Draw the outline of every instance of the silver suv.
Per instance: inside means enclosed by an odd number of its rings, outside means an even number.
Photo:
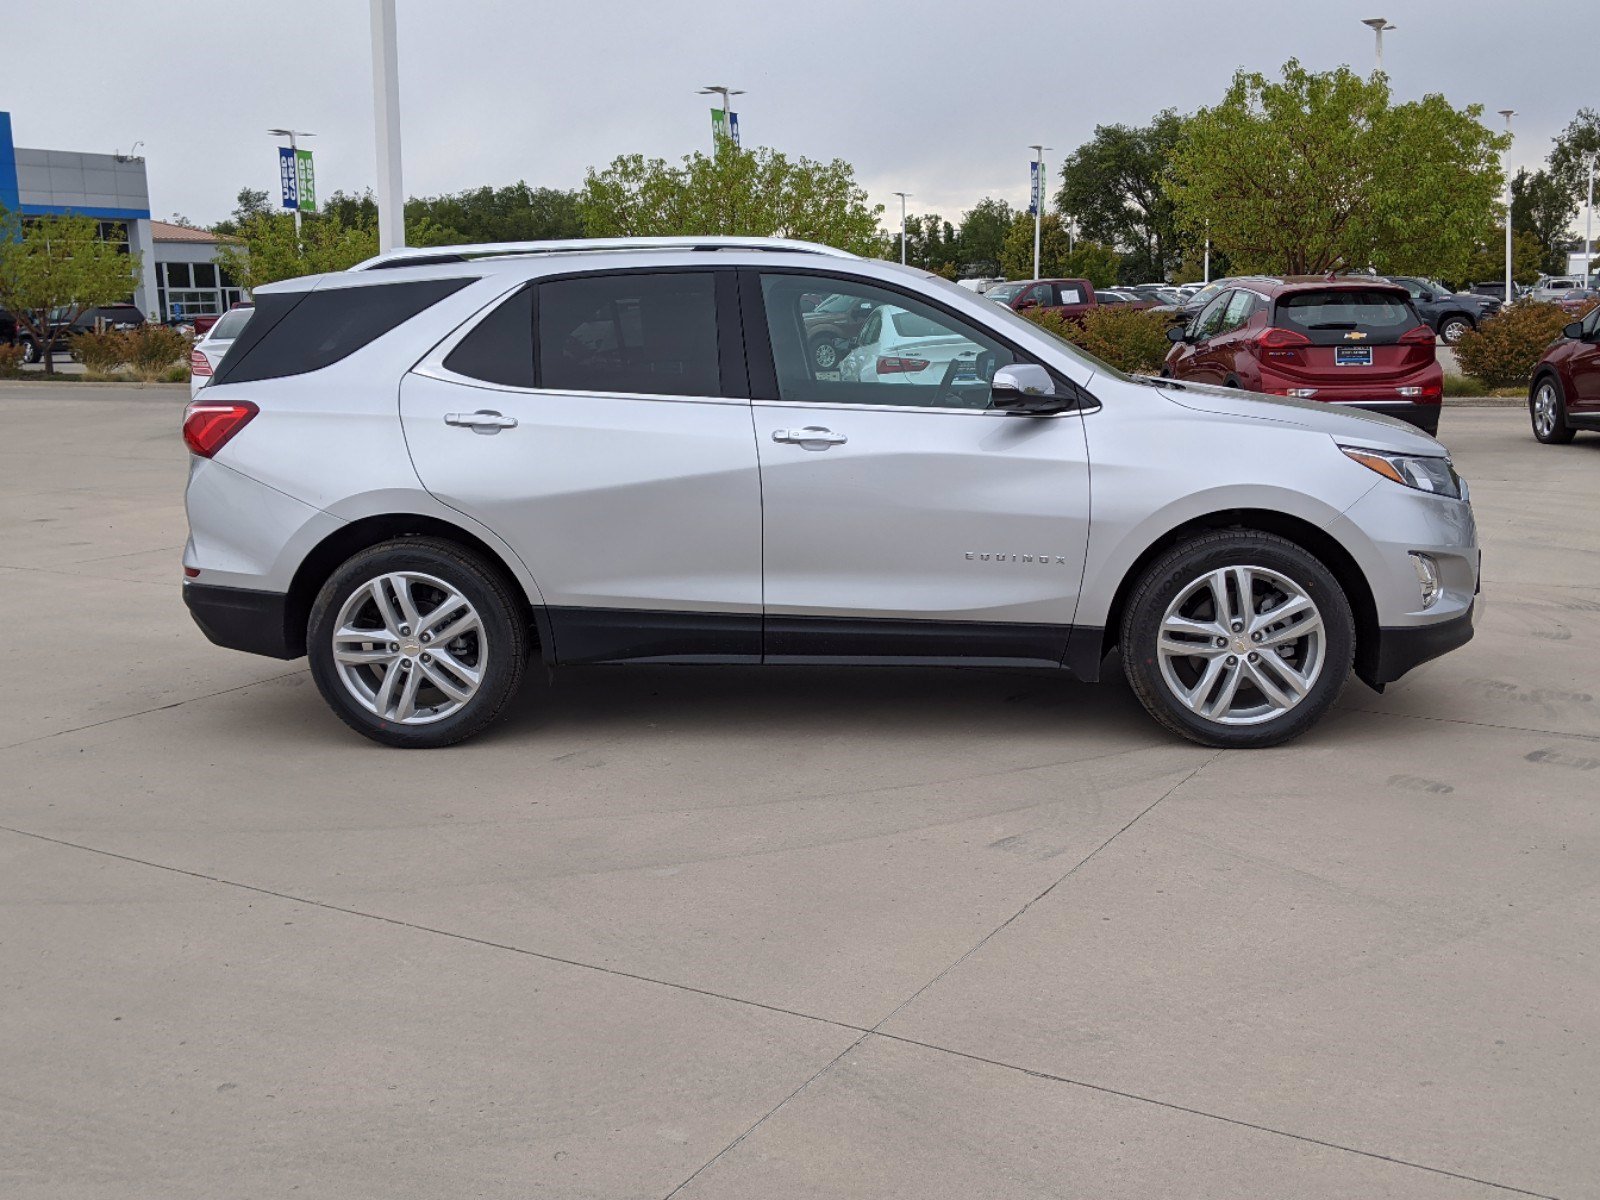
[[[1470,639],[1480,557],[1466,489],[1439,443],[1398,422],[1348,409],[1122,374],[982,296],[914,269],[777,239],[695,238],[497,245],[391,252],[351,270],[259,288],[255,315],[185,417],[191,459],[184,598],[205,635],[220,645],[288,659],[308,654],[314,681],[337,715],[362,734],[395,747],[440,747],[477,733],[506,709],[533,653],[552,666],[616,662],[942,664],[1050,668],[1095,681],[1112,649],[1144,707],[1172,732],[1217,747],[1270,746],[1303,732],[1334,702],[1352,671],[1375,689]],[[825,296],[871,307],[851,346],[825,364],[808,341],[808,315]]]

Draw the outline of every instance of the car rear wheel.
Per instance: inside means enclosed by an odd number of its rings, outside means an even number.
[[[444,539],[406,538],[380,544],[350,558],[325,584],[312,608],[307,641],[312,676],[325,700],[345,723],[376,742],[403,748],[432,748],[452,744],[474,735],[496,720],[519,688],[529,648],[527,625],[502,575],[476,555]]]
[[[1563,391],[1559,382],[1554,376],[1544,375],[1537,381],[1530,396],[1530,414],[1534,436],[1539,442],[1547,444],[1566,444],[1573,440],[1576,432],[1567,424]]]
[[[1174,547],[1149,567],[1137,584],[1124,614],[1120,643],[1125,674],[1136,695],[1154,718],[1169,729],[1195,742],[1221,748],[1253,748],[1279,744],[1303,733],[1335,702],[1351,671],[1355,641],[1352,607],[1336,579],[1316,557],[1283,537],[1251,530],[1230,530],[1203,535]]]
[[[1471,332],[1474,327],[1470,319],[1463,316],[1451,316],[1442,321],[1438,329],[1438,336],[1446,345],[1455,345],[1466,333]]]

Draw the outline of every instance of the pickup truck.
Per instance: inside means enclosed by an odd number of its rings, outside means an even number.
[[[1038,310],[1055,312],[1069,320],[1080,320],[1090,309],[1100,306],[1093,286],[1087,279],[1048,279],[1005,283],[990,288],[983,295],[1020,313]]]

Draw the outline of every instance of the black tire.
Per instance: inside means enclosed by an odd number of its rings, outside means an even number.
[[[1456,345],[1464,334],[1472,331],[1475,327],[1471,319],[1464,315],[1451,314],[1441,321],[1437,330],[1439,340],[1450,346]]]
[[[1529,391],[1529,413],[1532,430],[1536,440],[1544,444],[1567,444],[1573,441],[1576,431],[1569,425],[1563,388],[1558,377],[1548,372],[1537,377]],[[1553,406],[1553,419],[1542,429],[1539,406],[1546,388],[1549,392],[1548,398]]]
[[[1157,558],[1138,580],[1125,607],[1120,634],[1121,659],[1128,682],[1147,711],[1167,729],[1199,744],[1220,748],[1256,748],[1280,744],[1304,733],[1336,700],[1350,675],[1355,651],[1355,629],[1350,603],[1339,583],[1323,563],[1300,546],[1280,536],[1253,530],[1237,529],[1207,533],[1181,543]],[[1187,587],[1210,572],[1228,566],[1251,566],[1279,573],[1299,587],[1315,603],[1323,622],[1322,667],[1301,701],[1275,717],[1257,724],[1230,724],[1204,718],[1180,701],[1162,674],[1156,648],[1161,624],[1169,606]]]
[[[459,742],[478,733],[500,717],[519,689],[531,644],[526,618],[502,572],[475,553],[446,539],[418,537],[390,540],[356,554],[335,571],[318,594],[308,622],[307,645],[312,676],[324,699],[346,725],[376,742],[399,748],[436,748]],[[483,674],[477,690],[458,710],[431,723],[412,725],[387,720],[362,705],[345,685],[334,659],[333,636],[338,616],[347,599],[372,579],[396,571],[413,571],[435,577],[456,589],[477,611],[487,643],[487,661],[478,664]]]
[[[837,370],[843,356],[839,353],[837,345],[832,337],[824,335],[816,338],[811,342],[809,349],[814,370],[829,371]]]

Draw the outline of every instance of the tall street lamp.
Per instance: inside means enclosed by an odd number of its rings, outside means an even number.
[[[1033,279],[1039,279],[1041,272],[1041,251],[1042,213],[1044,205],[1044,169],[1043,152],[1050,148],[1039,144],[1030,145],[1035,152],[1034,194],[1032,198],[1035,215],[1035,222],[1033,256]]]
[[[890,193],[900,197],[902,210],[901,221],[901,264],[906,266],[907,258],[906,225],[906,200],[914,194],[897,190],[897,192]]]
[[[1506,172],[1506,180],[1504,196],[1505,208],[1505,256],[1504,303],[1509,306],[1513,299],[1513,245],[1511,180],[1508,161]],[[1511,134],[1512,119],[1516,114],[1515,110],[1506,109],[1498,111],[1505,119],[1508,138]]]
[[[297,137],[312,137],[314,133],[283,128],[276,128],[266,131],[270,134],[280,137],[287,137],[291,151],[297,150]],[[297,205],[293,213],[297,254],[299,245],[301,229],[301,213],[297,199]],[[296,157],[295,162],[298,170],[298,161]]]
[[[1594,179],[1596,164],[1596,155],[1592,152],[1586,159],[1587,193],[1584,254],[1584,288],[1588,290],[1591,280],[1593,248],[1592,233],[1592,223],[1594,192]]]
[[[719,85],[708,85],[696,93],[702,95],[721,95],[721,110],[723,114],[721,136],[732,139],[732,129],[729,116],[729,101],[731,96],[746,94],[743,90],[731,88]],[[720,149],[720,145],[714,145],[714,151]]]
[[[378,215],[380,253],[405,245],[397,53],[397,31],[394,0],[370,0],[370,9],[377,160],[376,196]]]
[[[1387,22],[1386,18],[1363,19],[1362,23],[1374,30],[1376,46],[1376,60],[1375,73],[1383,74],[1383,32],[1390,30],[1394,30],[1396,26]]]

